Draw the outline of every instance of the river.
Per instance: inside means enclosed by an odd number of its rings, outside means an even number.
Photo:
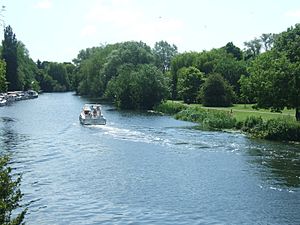
[[[300,224],[300,146],[259,140],[252,140],[239,133],[211,132],[193,129],[194,124],[176,120],[170,117],[151,114],[115,110],[112,105],[103,105],[103,113],[107,120],[107,126],[81,126],[78,117],[83,105],[87,100],[69,93],[44,93],[37,99],[22,101],[0,108],[0,152],[11,156],[14,173],[22,173],[21,189],[24,194],[23,203],[29,205],[25,221],[27,225],[47,224],[189,224]]]

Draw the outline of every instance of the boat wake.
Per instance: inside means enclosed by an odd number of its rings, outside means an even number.
[[[102,135],[108,135],[116,139],[122,140],[126,140],[135,142],[152,143],[160,143],[164,142],[164,139],[156,136],[152,134],[148,134],[142,131],[128,129],[109,126],[93,125],[89,127],[92,127],[97,129],[101,129],[103,131]],[[99,133],[95,133],[95,135],[99,135]]]

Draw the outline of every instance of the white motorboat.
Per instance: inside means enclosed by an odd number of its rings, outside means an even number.
[[[38,93],[36,91],[32,90],[28,90],[26,93],[28,98],[30,99],[34,98],[38,98]]]
[[[0,106],[3,106],[7,104],[7,101],[4,97],[0,96]]]
[[[81,124],[86,125],[104,125],[106,124],[106,120],[102,114],[101,110],[101,106],[98,104],[85,104],[80,114],[79,119]]]

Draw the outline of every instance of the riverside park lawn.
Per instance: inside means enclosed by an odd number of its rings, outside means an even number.
[[[265,109],[261,109],[257,110],[252,108],[253,104],[246,104],[248,105],[242,104],[236,104],[231,107],[205,107],[199,104],[191,104],[194,106],[198,106],[204,109],[211,110],[219,110],[226,111],[232,113],[235,118],[239,121],[245,121],[247,117],[252,116],[260,117],[264,120],[274,119],[279,118],[288,118],[294,121],[295,121],[295,110],[293,109],[285,109],[280,113],[276,112],[272,112],[269,110]]]

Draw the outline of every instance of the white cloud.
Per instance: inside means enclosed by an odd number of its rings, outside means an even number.
[[[286,12],[285,15],[285,16],[290,17],[296,18],[300,18],[300,8],[299,10],[295,10]]]
[[[50,0],[42,0],[38,2],[34,5],[35,8],[40,9],[48,9],[52,7],[52,1]]]

